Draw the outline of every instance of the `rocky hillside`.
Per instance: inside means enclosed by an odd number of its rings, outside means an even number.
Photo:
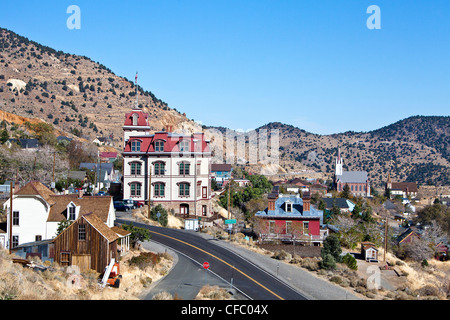
[[[414,116],[374,131],[366,132],[348,132],[331,135],[320,135],[312,134],[295,127],[279,123],[270,123],[258,129],[280,129],[280,152],[282,166],[296,173],[308,167],[323,173],[330,178],[334,171],[334,162],[339,146],[344,160],[344,170],[366,170],[369,174],[371,180],[376,186],[387,180],[389,172],[394,181],[413,181],[422,184],[450,185],[450,117]]]
[[[109,69],[103,65],[88,58],[58,51],[30,40],[5,29],[0,28],[0,101],[1,109],[5,111],[30,118],[39,118],[51,124],[57,129],[87,139],[93,139],[97,137],[111,137],[114,145],[118,147],[122,145],[122,126],[125,113],[134,107],[136,99],[136,88],[133,81],[116,75]],[[188,121],[187,117],[174,109],[169,108],[167,104],[154,96],[151,92],[138,87],[138,96],[139,106],[151,115],[153,129],[160,130],[169,124],[175,127],[182,122]]]
[[[86,57],[65,53],[42,45],[0,27],[0,100],[1,110],[28,118],[36,118],[54,125],[56,131],[92,140],[96,137],[111,137],[113,145],[120,151],[122,144],[122,126],[125,113],[135,106],[136,88],[133,81],[116,75],[107,67]],[[276,178],[299,176],[330,179],[334,170],[334,161],[339,146],[344,159],[345,170],[367,170],[373,185],[381,185],[390,173],[393,179],[399,181],[415,181],[421,184],[450,184],[450,151],[449,147],[450,117],[434,117],[414,116],[371,132],[348,132],[331,135],[317,135],[293,126],[276,122],[265,125],[258,129],[280,129],[280,165],[263,168],[270,174],[280,173]],[[176,129],[185,131],[202,130],[199,126],[175,109],[171,108],[152,93],[139,87],[139,106],[150,115],[152,129],[161,130],[167,125],[171,125]],[[227,128],[214,128],[224,133]],[[262,173],[260,166],[253,166]]]

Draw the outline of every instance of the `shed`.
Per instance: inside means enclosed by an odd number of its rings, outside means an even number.
[[[102,273],[109,264],[112,258],[118,260],[117,240],[119,237],[117,233],[112,230],[95,214],[90,213],[81,216],[60,234],[54,239],[55,261],[64,266],[70,266],[75,265],[79,267],[81,271],[92,269]]]
[[[378,260],[378,250],[375,246],[375,244],[370,242],[362,242],[361,245],[361,254],[364,258],[366,261],[371,259]]]

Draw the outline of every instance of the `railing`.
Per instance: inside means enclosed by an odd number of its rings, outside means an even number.
[[[291,234],[287,234],[269,233],[264,234],[260,233],[260,239],[263,241],[271,240],[271,241],[275,240],[293,242],[308,243],[317,242],[321,242],[327,237],[323,234],[319,235],[304,235],[296,236]]]

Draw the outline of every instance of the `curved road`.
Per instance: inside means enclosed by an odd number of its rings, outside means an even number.
[[[233,279],[233,286],[253,300],[305,300],[306,298],[293,288],[242,257],[222,247],[215,244],[215,240],[208,240],[191,231],[173,229],[151,226],[141,223],[131,222],[136,226],[148,229],[151,233],[153,242],[154,241],[164,245],[189,257],[200,264],[206,261],[210,264],[209,270],[226,280]],[[129,223],[132,221],[116,219],[117,223]]]

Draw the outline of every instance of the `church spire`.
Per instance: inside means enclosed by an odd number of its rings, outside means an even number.
[[[343,173],[343,159],[341,158],[340,149],[338,146],[338,153],[335,163],[336,161],[335,170],[335,175],[338,176],[342,175]]]

